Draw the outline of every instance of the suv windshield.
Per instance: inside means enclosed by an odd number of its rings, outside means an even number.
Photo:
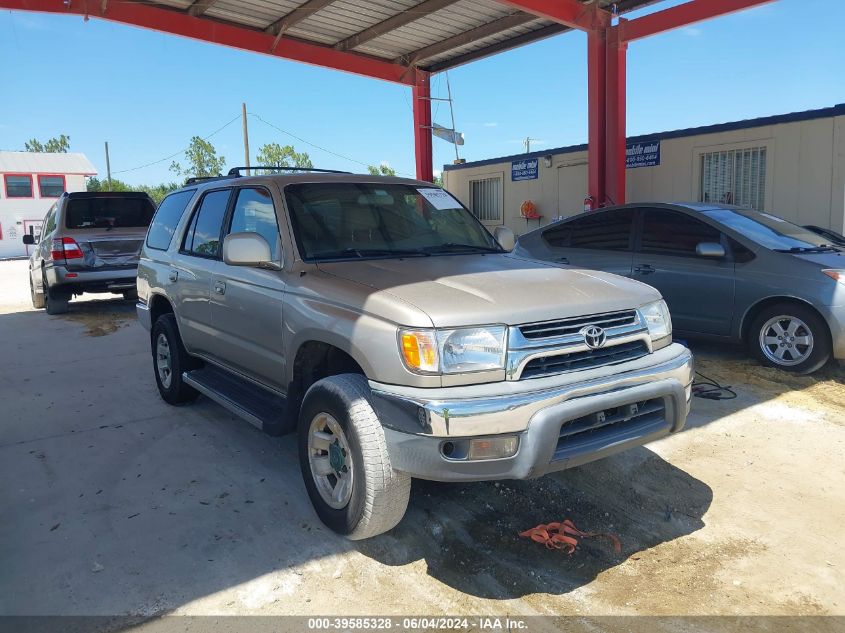
[[[448,193],[436,187],[420,187],[403,184],[369,183],[307,183],[286,186],[285,193],[297,242],[304,259],[315,260],[425,256],[437,254],[496,253],[504,251],[478,220]]]
[[[65,224],[67,229],[78,229],[101,228],[105,229],[122,228],[148,228],[156,209],[148,198],[91,197],[72,199],[68,201]]]
[[[742,235],[767,248],[778,251],[791,252],[821,252],[831,250],[837,250],[823,237],[806,229],[768,213],[749,210],[715,209],[702,212],[704,215],[733,229]]]

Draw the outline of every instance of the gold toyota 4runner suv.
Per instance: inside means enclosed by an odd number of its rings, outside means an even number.
[[[688,414],[693,373],[691,352],[672,341],[671,320],[665,304],[655,289],[623,277],[520,258],[510,254],[514,235],[502,226],[492,235],[464,206],[443,189],[412,179],[344,174],[317,170],[275,173],[261,167],[263,175],[242,177],[236,168],[228,176],[192,182],[163,200],[148,231],[138,270],[138,317],[150,332],[154,375],[163,400],[184,405],[202,393],[270,434],[297,431],[302,476],[316,512],[327,526],[352,539],[368,538],[393,528],[406,511],[412,477],[444,482],[532,478],[588,462],[681,430]]]

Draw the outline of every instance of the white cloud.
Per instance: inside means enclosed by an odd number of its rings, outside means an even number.
[[[483,127],[491,128],[499,126],[497,122],[485,122],[483,125]]]
[[[683,29],[682,32],[686,35],[690,37],[700,37],[703,33],[702,29],[695,27],[690,26]]]

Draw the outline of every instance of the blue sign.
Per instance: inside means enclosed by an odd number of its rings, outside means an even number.
[[[660,164],[660,140],[648,143],[636,143],[628,144],[626,148],[626,167],[630,169],[635,168],[656,166]]]
[[[518,181],[536,179],[538,178],[538,161],[537,157],[532,159],[526,159],[518,161],[513,161],[511,166],[512,170],[511,173],[512,181]]]

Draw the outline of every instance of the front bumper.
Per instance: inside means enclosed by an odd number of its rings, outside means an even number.
[[[374,407],[384,427],[392,466],[417,478],[441,481],[474,481],[498,479],[526,479],[586,463],[637,445],[641,445],[682,429],[689,411],[693,370],[692,354],[685,347],[674,344],[638,360],[596,370],[563,374],[551,378],[440,389],[414,389],[371,382]],[[513,457],[477,461],[447,458],[442,451],[443,444],[469,438],[516,435],[520,443]],[[592,421],[600,420],[618,420],[603,426]],[[584,431],[572,434],[575,425]]]
[[[128,290],[134,290],[136,287],[137,267],[129,267],[98,269],[94,270],[74,269],[59,265],[54,265],[47,268],[45,272],[49,286],[72,288],[87,292],[122,292]]]

